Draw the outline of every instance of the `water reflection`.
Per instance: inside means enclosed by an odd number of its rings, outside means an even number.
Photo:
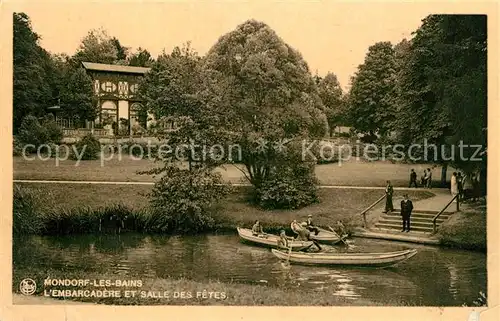
[[[225,282],[240,282],[286,288],[299,288],[305,291],[322,291],[351,300],[366,299],[374,302],[394,304],[399,301],[420,305],[453,305],[472,304],[480,290],[486,290],[486,259],[485,254],[423,246],[415,246],[420,252],[410,260],[396,267],[386,269],[338,268],[292,265],[286,268],[267,249],[244,244],[234,235],[208,235],[187,237],[171,236],[147,236],[132,234],[118,236],[85,236],[57,238],[53,237],[33,237],[15,240],[13,256],[15,269],[35,269],[39,271],[60,271],[59,277],[64,277],[65,271],[82,271],[112,273],[122,276],[149,278],[186,277],[195,280],[219,280]],[[399,250],[414,246],[402,243],[361,239],[349,240],[354,247],[325,247],[327,251],[354,252],[375,252]]]
[[[450,274],[450,284],[449,291],[452,295],[454,299],[456,299],[458,291],[457,286],[459,276],[458,271],[458,269],[452,264],[448,264],[447,267]]]

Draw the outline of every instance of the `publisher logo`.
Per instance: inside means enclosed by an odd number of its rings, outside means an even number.
[[[29,278],[25,279],[23,279],[20,284],[20,290],[22,294],[27,295],[32,295],[36,290],[36,285],[35,281]]]

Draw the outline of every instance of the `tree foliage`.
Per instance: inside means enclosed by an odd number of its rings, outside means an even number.
[[[48,115],[39,120],[36,116],[29,115],[24,117],[18,131],[18,133],[15,139],[18,145],[25,149],[28,154],[36,151],[40,146],[48,144],[59,144],[63,136],[62,130],[57,126],[53,118]]]
[[[17,133],[25,116],[32,115],[39,118],[47,114],[47,108],[51,106],[60,105],[63,116],[82,120],[93,120],[96,116],[96,105],[94,101],[91,80],[81,66],[82,61],[109,63],[115,62],[117,58],[117,48],[119,41],[115,38],[111,38],[102,30],[91,30],[83,40],[81,46],[73,57],[62,54],[51,54],[40,47],[38,43],[40,36],[32,30],[30,19],[25,13],[14,13],[14,20],[14,110],[13,114],[14,132]]]
[[[97,103],[94,98],[93,91],[92,81],[83,68],[79,68],[75,70],[69,70],[65,77],[64,82],[60,90],[60,102],[62,113],[65,116],[69,118],[75,118],[81,121],[88,120],[94,120],[97,116]]]
[[[151,71],[147,73],[140,86],[140,93],[146,109],[154,114],[157,120],[155,135],[163,142],[168,142],[169,150],[159,151],[157,157],[161,162],[161,166],[145,173],[146,174],[161,175],[161,179],[156,183],[151,196],[151,203],[154,221],[166,231],[181,233],[192,233],[214,228],[217,221],[214,207],[229,193],[229,187],[223,181],[219,173],[212,170],[223,162],[221,155],[213,155],[209,148],[227,140],[208,110],[202,108],[202,103],[197,95],[201,76],[198,69],[200,59],[189,43],[180,48],[176,46],[171,54],[162,53],[152,65]],[[176,124],[172,130],[172,124]]]
[[[163,176],[155,185],[151,194],[152,217],[154,218],[156,228],[164,231],[184,234],[189,233],[195,233],[213,229],[218,222],[216,210],[216,205],[226,196],[229,191],[228,187],[223,181],[220,173],[215,173],[205,168],[201,167],[191,170],[170,166],[166,168]]]
[[[350,122],[359,132],[368,134],[372,136],[377,133],[383,136],[390,131],[392,124],[395,119],[395,99],[396,67],[395,52],[390,42],[379,42],[369,47],[364,63],[358,67],[358,70],[351,80],[352,84],[349,95],[349,104],[347,116]]]
[[[123,49],[118,41],[108,35],[104,29],[91,29],[88,33],[82,40],[78,50],[72,58],[74,62],[75,67],[77,67],[83,62],[90,62],[108,64],[113,64],[119,60],[119,54],[123,54]],[[119,45],[121,52],[117,49]]]
[[[74,146],[71,151],[70,157],[75,160],[94,160],[99,159],[99,155],[101,152],[101,146],[99,140],[90,133],[81,138]]]
[[[51,74],[50,61],[50,56],[38,43],[40,36],[32,30],[31,22],[28,16],[23,13],[14,13],[13,34],[13,125],[15,134],[21,123],[23,118],[28,115],[43,116],[47,107],[52,101],[52,89],[46,76]]]
[[[285,150],[278,154],[275,160],[277,166],[271,171],[263,182],[255,188],[254,200],[260,206],[265,209],[297,209],[319,201],[317,194],[317,187],[318,181],[315,176],[314,172],[315,162],[301,160],[301,155],[298,155],[301,148],[288,146]]]
[[[458,147],[461,140],[465,144],[486,146],[487,108],[487,72],[486,68],[487,54],[487,34],[486,15],[431,15],[424,19],[422,25],[415,33],[406,56],[406,67],[402,70],[399,88],[400,120],[397,125],[401,140],[408,143],[421,143],[425,140],[432,144]],[[450,161],[446,158],[452,155],[449,147],[444,156],[441,152],[430,154],[438,163],[449,163],[468,172],[484,165],[484,162],[472,162],[468,160],[475,152],[474,148],[464,149],[464,154],[461,158],[456,150],[455,160]]]
[[[330,136],[332,136],[334,128],[339,125],[343,125],[345,121],[345,116],[346,110],[344,97],[342,89],[336,75],[333,73],[329,72],[324,78],[316,77],[316,81],[317,83],[319,96],[321,99],[324,105],[330,131]]]
[[[163,53],[152,66],[150,72],[147,73],[140,86],[140,95],[143,99],[145,108],[154,114],[157,119],[164,117],[168,117],[189,116],[194,117],[199,115],[200,109],[196,94],[199,89],[200,80],[200,74],[198,70],[200,58],[196,52],[192,49],[189,43],[180,48],[176,46],[170,54]]]
[[[135,53],[131,54],[127,57],[128,63],[128,65],[132,66],[143,67],[151,67],[154,62],[154,60],[149,51],[140,47],[139,47]]]
[[[324,137],[328,127],[321,100],[317,93],[316,86],[306,63],[298,52],[287,44],[266,24],[254,20],[250,20],[238,26],[235,30],[223,35],[209,51],[203,61],[204,89],[200,94],[207,108],[211,110],[221,127],[234,135],[233,139],[242,149],[242,162],[246,168],[245,175],[254,186],[258,187],[273,176],[278,166],[288,166],[300,160],[291,158],[295,153],[282,148],[290,141],[306,137]]]
[[[117,61],[123,61],[126,65],[127,56],[128,58],[130,48],[123,46],[120,42],[116,37],[112,37],[110,41],[114,46],[116,50],[116,57]]]

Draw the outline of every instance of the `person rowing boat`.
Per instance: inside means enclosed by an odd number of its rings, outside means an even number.
[[[281,230],[280,233],[280,237],[277,242],[278,243],[278,247],[289,248],[289,242],[287,242],[293,238],[289,238],[291,237],[286,236],[285,230]]]
[[[291,224],[291,228],[293,232],[297,234],[299,238],[303,241],[312,241],[317,248],[321,251],[322,249],[321,247],[316,240],[311,239],[310,235],[311,235],[310,231],[306,228],[307,224],[307,223],[304,222],[304,226],[302,226],[295,220],[293,220]]]

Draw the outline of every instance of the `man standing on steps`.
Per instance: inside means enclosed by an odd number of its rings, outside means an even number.
[[[406,231],[407,232],[411,231],[410,230],[410,223],[411,213],[413,209],[413,205],[411,200],[409,200],[408,195],[409,194],[404,194],[404,198],[401,202],[401,214],[403,222],[403,227],[402,232]]]

